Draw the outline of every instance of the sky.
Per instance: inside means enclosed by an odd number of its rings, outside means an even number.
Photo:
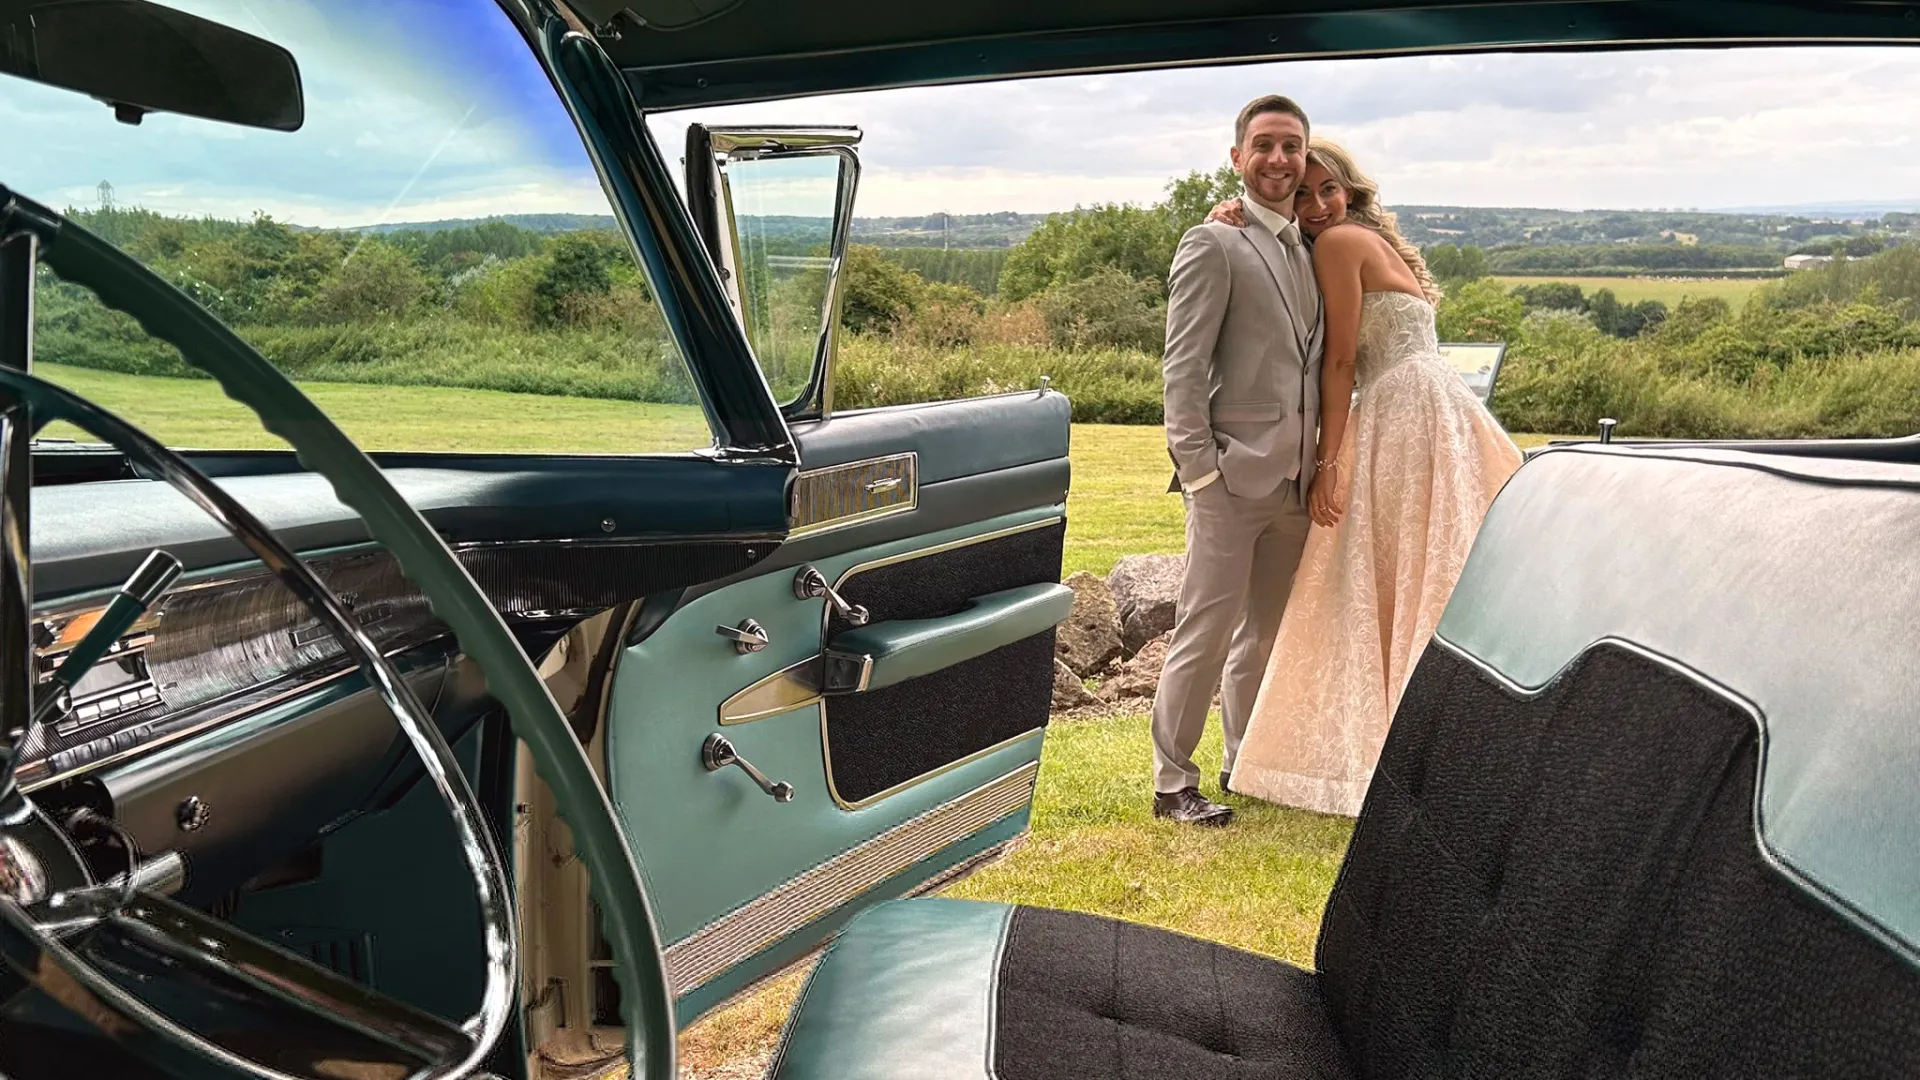
[[[1317,133],[1347,145],[1393,203],[1566,208],[1716,208],[1840,201],[1920,202],[1920,49],[1798,48],[1577,54],[1525,53],[1279,63],[879,92],[658,116],[650,122],[663,145],[678,146],[687,120],[715,123],[805,122],[851,124],[864,129],[860,215],[1056,210],[1097,201],[1156,201],[1170,177],[1226,162],[1234,114],[1251,97],[1278,91],[1301,102]]]
[[[1795,49],[1592,54],[1513,54],[1247,65],[878,92],[655,116],[649,124],[670,160],[678,162],[686,123],[834,123],[863,128],[860,216],[1060,210],[1082,203],[1158,200],[1170,177],[1224,163],[1236,109],[1258,93],[1292,94],[1312,115],[1316,132],[1343,141],[1381,183],[1387,203],[1580,208],[1709,208],[1865,201],[1920,205],[1920,49]],[[244,218],[257,211],[305,226],[341,226],[510,213],[606,213],[606,199],[550,84],[493,0],[411,0],[403,5],[317,0],[169,0],[288,46],[302,65],[308,122],[298,133],[263,132],[156,114],[137,127],[117,124],[103,106],[79,95],[0,76],[0,182],[55,205],[93,206],[99,181],[112,182],[117,202],[169,213]]]

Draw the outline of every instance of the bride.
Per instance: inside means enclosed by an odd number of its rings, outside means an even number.
[[[1335,463],[1315,476],[1307,505],[1313,522],[1265,677],[1231,777],[1231,792],[1327,813],[1357,816],[1398,700],[1443,611],[1488,505],[1522,460],[1519,450],[1437,349],[1434,305],[1441,295],[1418,250],[1399,234],[1394,216],[1378,203],[1378,187],[1342,148],[1315,137],[1296,199],[1296,218],[1313,243],[1313,260],[1326,311],[1318,460]],[[1239,225],[1238,200],[1217,206],[1212,216]]]

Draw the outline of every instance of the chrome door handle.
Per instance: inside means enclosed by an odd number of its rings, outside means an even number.
[[[783,803],[791,802],[796,794],[793,785],[784,781],[773,781],[740,755],[729,739],[717,732],[706,737],[701,749],[702,764],[709,771],[717,771],[734,765],[746,773],[764,792],[778,802]]]
[[[850,604],[834,590],[819,570],[809,565],[801,568],[794,580],[794,594],[799,599],[825,598],[843,620],[854,626],[862,626],[868,622],[870,615],[868,609],[860,605]]]
[[[729,639],[737,652],[743,655],[763,651],[770,643],[770,637],[764,627],[755,620],[748,617],[737,626],[720,625],[716,627],[716,633]]]

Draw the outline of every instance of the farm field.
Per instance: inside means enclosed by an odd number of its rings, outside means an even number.
[[[1648,299],[1660,301],[1671,308],[1684,298],[1721,298],[1737,309],[1756,288],[1772,279],[1686,279],[1647,277],[1622,278],[1569,276],[1500,276],[1495,279],[1507,286],[1535,285],[1558,281],[1576,285],[1589,295],[1600,289],[1610,289],[1621,302],[1629,304]]]

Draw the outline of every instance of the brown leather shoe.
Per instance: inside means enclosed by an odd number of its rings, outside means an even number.
[[[1211,826],[1222,826],[1228,823],[1234,812],[1231,807],[1209,801],[1201,795],[1196,787],[1189,787],[1170,793],[1156,793],[1154,797],[1153,813],[1156,818],[1168,818],[1181,823]]]

